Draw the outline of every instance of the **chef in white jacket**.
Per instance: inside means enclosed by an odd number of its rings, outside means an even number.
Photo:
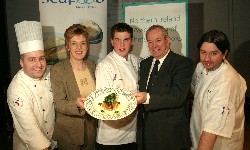
[[[200,61],[197,65],[194,73],[191,85],[191,90],[194,95],[190,125],[192,144],[191,150],[239,150],[243,150],[244,134],[244,127],[245,117],[244,113],[245,93],[247,88],[245,79],[233,68],[227,60],[226,56],[230,50],[230,45],[227,36],[223,32],[216,30],[211,30],[202,35],[198,43],[197,47],[200,52]]]
[[[54,109],[54,105],[50,83],[50,76],[46,63],[43,43],[41,23],[34,21],[23,21],[14,25],[20,53],[20,64],[22,68],[14,77],[9,85],[7,95],[9,108],[11,112],[14,124],[13,143],[13,150],[45,150],[54,149],[55,143],[52,139],[54,128],[54,122],[55,116]]]
[[[119,88],[123,88],[128,90],[132,92],[136,92],[138,83],[138,66],[139,62],[138,58],[134,55],[130,54],[131,48],[133,44],[133,28],[125,23],[118,23],[111,27],[111,43],[113,47],[113,51],[108,54],[97,66],[95,76],[96,74],[96,88],[98,89],[108,87]],[[131,150],[137,150],[136,139],[136,124],[137,120],[136,113],[138,111],[134,111],[132,114],[122,119],[118,120],[107,121],[99,120],[97,129],[96,150],[110,150],[114,149]]]

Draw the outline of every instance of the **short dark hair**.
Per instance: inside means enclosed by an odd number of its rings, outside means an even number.
[[[212,30],[204,34],[203,35],[200,39],[197,45],[198,50],[200,50],[201,47],[204,42],[212,43],[216,45],[219,50],[224,54],[226,51],[226,50],[230,51],[230,44],[228,39],[225,33],[222,32],[217,30]]]
[[[111,29],[111,37],[113,40],[115,32],[128,32],[129,33],[131,38],[133,38],[133,28],[127,24],[125,23],[118,23],[114,25],[113,25]]]

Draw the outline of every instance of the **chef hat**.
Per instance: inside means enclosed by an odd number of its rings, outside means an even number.
[[[17,39],[19,49],[20,53],[21,54],[34,51],[43,50],[44,50],[44,46],[43,42],[42,31],[41,23],[36,21],[23,21],[14,25]]]

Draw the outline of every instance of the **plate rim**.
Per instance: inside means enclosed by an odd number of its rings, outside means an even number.
[[[135,97],[131,96],[132,92],[124,88],[114,87],[103,87],[105,88],[100,88],[92,92],[88,95],[86,100],[84,103],[84,107],[86,112],[93,117],[97,119],[104,120],[118,120],[126,117],[132,113],[136,109],[137,105],[137,101]],[[105,95],[105,90],[106,91],[113,92],[111,91],[117,92],[115,91],[124,92],[127,96],[131,97],[131,101],[132,101],[122,113],[118,113],[117,115],[111,115],[107,114],[105,115],[100,113],[93,108],[93,104],[92,102],[93,100],[103,94],[98,95],[100,93],[98,92],[103,92]],[[93,98],[93,95],[95,95],[96,97]],[[92,107],[92,110],[90,110],[90,107]],[[96,96],[97,94],[98,96]],[[109,92],[106,92],[107,93]],[[92,106],[89,106],[90,105]]]

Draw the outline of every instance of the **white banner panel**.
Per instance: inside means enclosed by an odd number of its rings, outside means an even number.
[[[188,51],[187,42],[187,6],[186,2],[181,1],[177,2],[156,2],[146,3],[124,4],[123,7],[123,11],[124,21],[132,26],[134,30],[134,42],[135,40],[134,47],[132,52],[137,56],[145,58],[151,55],[148,49],[145,34],[147,30],[150,26],[158,24],[164,26],[168,31],[171,43],[170,47],[172,51],[181,55],[186,56]]]
[[[56,61],[64,59],[67,57],[66,51],[64,47],[64,33],[67,28],[73,24],[79,23],[86,26],[88,28],[90,35],[90,47],[89,58],[98,62],[107,55],[107,37],[106,39],[107,31],[107,1],[103,0],[39,0],[40,18],[43,28],[43,32],[45,48],[46,55],[52,64]]]

